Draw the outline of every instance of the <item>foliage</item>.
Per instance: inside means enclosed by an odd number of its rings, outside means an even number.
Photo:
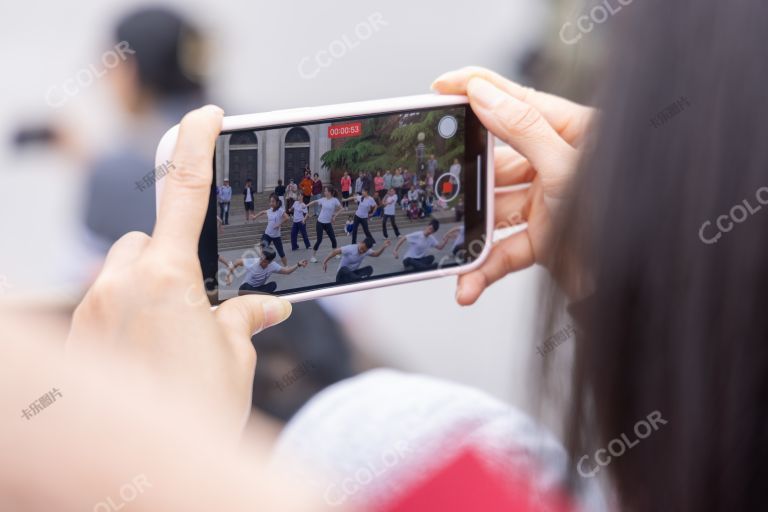
[[[322,163],[333,172],[349,171],[353,173],[364,171],[372,172],[400,167],[406,167],[412,170],[417,166],[416,149],[419,133],[424,133],[425,155],[435,154],[438,159],[440,169],[447,169],[454,158],[464,152],[463,107],[436,111],[418,112],[378,117],[364,120],[362,134],[358,137],[350,138],[341,145],[330,150],[321,156]],[[460,128],[456,135],[449,139],[442,138],[437,132],[438,121],[446,114],[450,114],[457,118]]]

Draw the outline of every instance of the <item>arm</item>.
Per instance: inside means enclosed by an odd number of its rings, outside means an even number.
[[[391,245],[391,241],[390,240],[386,240],[383,244],[381,248],[376,251],[374,251],[369,255],[373,257],[378,257]]]
[[[326,272],[328,263],[331,259],[341,254],[341,250],[340,248],[336,248],[331,251],[326,257],[323,261],[323,268],[324,272]]]
[[[446,244],[452,240],[453,240],[455,233],[451,233],[450,230],[443,238],[435,247],[438,251],[442,251]],[[455,232],[458,233],[458,231]]]
[[[267,211],[268,210],[263,210],[253,215],[251,218],[254,220],[264,215],[266,215]]]
[[[307,265],[307,261],[305,260],[301,260],[296,264],[292,266],[281,267],[281,268],[277,273],[284,275],[288,275],[291,274],[301,267],[306,267]]]
[[[278,227],[282,225],[285,221],[290,219],[290,217],[285,211],[284,213],[280,220],[278,224]]]
[[[339,203],[336,207],[332,216],[332,222],[336,220],[336,218],[341,211],[342,209],[342,207]]]
[[[232,281],[232,275],[236,268],[244,266],[243,259],[238,259],[233,263],[229,263],[227,273],[225,278],[225,282],[228,286]]]
[[[461,226],[456,226],[447,231],[445,235],[445,238],[452,238],[457,236],[461,229]]]
[[[396,245],[393,253],[396,260],[399,256],[398,254],[401,246],[406,242],[406,237],[404,236],[400,236]]]

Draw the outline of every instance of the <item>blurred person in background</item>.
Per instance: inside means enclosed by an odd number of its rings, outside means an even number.
[[[246,180],[242,194],[243,195],[245,216],[245,224],[248,224],[255,209],[254,201],[255,195],[255,191],[253,187],[253,183],[250,178]]]
[[[107,247],[127,232],[136,231],[151,233],[155,220],[154,157],[158,141],[168,128],[177,123],[184,113],[206,102],[207,97],[204,79],[206,68],[206,42],[201,31],[175,11],[162,7],[147,7],[133,11],[118,21],[113,36],[115,42],[126,42],[133,51],[123,62],[110,71],[108,78],[116,100],[127,120],[119,137],[119,145],[116,150],[97,156],[91,163],[86,195],[85,223],[90,232]],[[136,184],[148,181],[150,186],[140,189]]]
[[[229,217],[232,195],[232,190],[228,179],[224,179],[222,186],[218,187],[217,195],[220,211],[220,218],[224,226],[229,224]]]
[[[312,202],[315,202],[314,210],[314,214],[317,218],[320,212],[320,206],[317,202],[323,197],[323,184],[320,178],[318,173],[314,173],[312,183]]]

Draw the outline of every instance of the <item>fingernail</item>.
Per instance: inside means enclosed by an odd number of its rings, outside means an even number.
[[[220,115],[224,115],[224,110],[220,107],[216,105],[212,104],[207,104],[204,108],[211,110],[215,112]]]
[[[262,305],[264,317],[264,328],[270,327],[280,323],[287,319],[290,316],[292,309],[291,303],[283,299],[275,298],[270,298],[263,302]]]
[[[449,79],[451,75],[455,73],[455,71],[451,71],[444,73],[439,76],[434,80],[430,86],[430,89],[435,90],[436,90],[436,86],[439,84],[443,84],[449,82]]]
[[[482,107],[489,110],[493,110],[496,106],[504,100],[505,96],[503,92],[485,80],[478,78],[472,78],[467,87],[470,98],[478,103]]]

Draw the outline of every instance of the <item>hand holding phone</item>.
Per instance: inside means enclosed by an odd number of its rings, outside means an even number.
[[[550,262],[548,247],[546,243],[555,209],[575,172],[581,148],[594,115],[594,109],[574,103],[569,100],[523,87],[487,69],[470,67],[443,74],[432,84],[435,90],[444,94],[466,94],[474,111],[480,120],[491,132],[510,146],[496,148],[496,181],[499,186],[530,184],[530,188],[505,193],[494,220],[495,225],[506,227],[526,222],[528,228],[497,243],[484,263],[476,269],[461,276],[456,296],[459,303],[466,305],[474,303],[488,286],[508,274],[537,263],[547,266]],[[577,283],[560,283],[571,296],[580,296]]]
[[[216,230],[215,216],[207,218],[213,149],[221,126],[222,112],[218,107],[209,106],[190,112],[182,120],[178,138],[169,157],[179,164],[164,178],[165,190],[158,209],[159,215],[152,237],[136,231],[125,235],[112,246],[100,274],[74,313],[68,341],[68,349],[78,351],[115,351],[121,358],[133,360],[150,374],[158,373],[166,384],[178,385],[178,392],[197,398],[202,410],[209,410],[239,434],[250,411],[255,354],[250,339],[253,333],[282,321],[290,314],[291,304],[276,297],[243,297],[226,303],[215,312],[210,310],[196,256],[202,224],[209,221]]]
[[[493,190],[492,159],[493,139],[470,108],[466,97],[429,95],[224,118],[214,155],[211,199],[199,246],[200,263],[211,303],[215,305],[229,298],[252,293],[279,295],[295,301],[465,272],[477,267],[489,252],[492,226]],[[245,198],[242,205],[234,200],[230,207],[230,223],[216,230],[215,186],[226,181]],[[274,192],[278,184],[292,181],[299,184],[297,200],[307,205],[305,216],[294,212],[289,226],[282,223],[285,206]],[[157,159],[167,159],[178,131],[171,129],[158,146]],[[445,239],[439,240],[440,232],[461,226],[466,237],[449,248]],[[241,263],[232,274],[219,266],[218,256]],[[389,247],[388,238],[393,235],[399,240],[393,256],[379,249]],[[309,261],[306,272],[294,273],[291,261]],[[339,262],[334,273],[327,272],[331,253]],[[264,215],[266,224],[248,222]],[[404,244],[406,253],[401,261],[398,248]],[[347,211],[347,221],[339,221],[340,212]],[[162,195],[162,179],[157,185],[158,197]],[[323,272],[312,269],[321,260]]]

